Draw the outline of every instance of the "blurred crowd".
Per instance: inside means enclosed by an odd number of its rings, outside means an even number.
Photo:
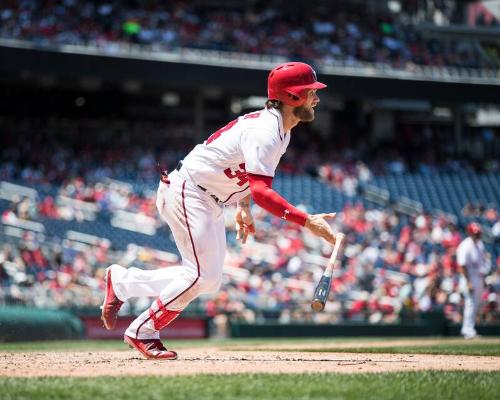
[[[455,258],[456,248],[464,237],[452,220],[443,215],[420,214],[414,217],[409,217],[389,209],[367,209],[360,204],[347,204],[333,223],[334,229],[346,233],[347,241],[342,261],[336,266],[331,294],[325,313],[317,314],[311,313],[309,304],[315,284],[319,279],[332,248],[305,230],[270,216],[259,208],[254,206],[257,230],[256,237],[243,246],[236,242],[232,209],[227,210],[228,247],[223,286],[215,297],[202,298],[191,305],[194,309],[214,318],[252,322],[273,319],[284,323],[292,321],[312,321],[326,323],[348,320],[368,321],[372,323],[392,322],[402,318],[415,318],[419,312],[441,310],[453,321],[460,322],[463,303],[462,285]],[[66,239],[62,240],[46,238],[39,234],[26,233],[21,239],[4,244],[0,254],[0,301],[8,303],[21,303],[43,307],[77,308],[96,307],[102,302],[104,268],[113,262],[145,268],[156,268],[176,264],[175,255],[168,261],[155,256],[155,249],[143,249],[139,252],[132,246],[121,252],[113,249],[104,241],[89,245]],[[491,267],[485,277],[486,287],[481,314],[482,321],[497,321],[500,317],[500,256],[496,259],[489,258]],[[148,306],[148,299],[138,299],[124,310],[135,313]]]
[[[482,2],[484,1],[477,1],[469,6],[469,12],[467,18],[469,24],[475,26],[479,27],[483,27],[498,28],[500,25],[500,16],[491,11],[493,7],[498,6],[494,1]],[[487,7],[485,3],[490,4],[490,7]]]
[[[497,209],[492,205],[486,205],[480,202],[469,202],[463,207],[462,214],[464,217],[481,218],[486,220],[493,224],[499,220],[499,214]]]
[[[76,240],[46,237],[42,234],[27,231],[18,240],[4,238],[0,253],[0,304],[23,304],[43,308],[77,309],[81,311],[88,308],[94,311],[101,305],[104,286],[104,270],[112,263],[118,262],[126,265],[133,262],[134,266],[145,268],[154,268],[166,267],[177,261],[177,256],[169,254],[166,258],[164,252],[155,249],[145,248],[130,244],[124,252],[112,249],[108,240],[102,239],[92,243],[86,243]]]
[[[74,220],[80,222],[86,220],[94,220],[98,213],[110,213],[120,210],[152,218],[156,217],[156,210],[155,206],[156,196],[154,190],[140,191],[134,191],[132,186],[118,181],[100,182],[85,182],[83,178],[77,177],[65,181],[57,190],[55,195],[38,193],[36,197],[24,197],[17,195],[12,196],[9,206],[2,211],[2,222],[11,222],[19,219],[31,221],[36,221],[41,217],[60,219],[70,221]]]
[[[283,0],[242,2],[231,6],[215,3],[149,0],[145,2],[108,0],[102,2],[69,0],[5,0],[0,3],[0,37],[30,40],[39,44],[72,44],[97,46],[110,53],[129,43],[151,46],[154,51],[170,51],[182,48],[194,48],[279,56],[330,65],[340,61],[352,64],[363,62],[389,64],[395,67],[411,69],[413,65],[446,66],[476,68],[490,68],[494,67],[469,40],[424,38],[415,24],[428,20],[440,24],[448,23],[458,11],[457,2],[436,0],[426,3],[424,13],[420,1],[401,1],[398,7],[374,7],[346,2],[290,3]]]
[[[197,132],[193,123],[181,123],[112,117],[102,118],[65,118],[55,115],[45,119],[0,116],[0,123],[7,134],[0,137],[0,179],[40,186],[56,184],[65,195],[79,199],[101,197],[102,184],[90,189],[89,185],[113,179],[136,184],[156,182],[159,169],[172,169],[198,143],[204,140],[210,134]],[[358,183],[368,182],[373,175],[388,173],[401,174],[412,172],[427,174],[438,171],[454,173],[463,171],[500,172],[500,162],[493,150],[489,157],[487,152],[470,159],[457,159],[450,153],[445,140],[435,141],[424,139],[433,136],[431,127],[423,129],[409,125],[401,127],[395,140],[374,146],[358,131],[354,136],[351,128],[337,127],[335,131],[335,146],[331,140],[304,126],[297,127],[298,134],[294,136],[278,167],[282,173],[316,175],[351,195]],[[464,139],[469,146],[474,148],[481,137],[480,132],[474,131]],[[489,143],[485,142],[480,145],[486,148]],[[355,136],[356,142],[347,142],[346,138],[352,141]]]
[[[314,285],[319,279],[326,261],[332,249],[308,233],[259,213],[258,233],[254,241],[240,251],[233,247],[228,253],[227,263],[251,271],[250,277],[242,281],[230,278],[218,296],[207,304],[208,310],[222,310],[230,315],[250,322],[265,318],[265,309],[268,313],[275,309],[278,320],[285,322],[292,320],[323,322],[334,322],[348,319],[373,322],[391,322],[403,317],[410,318],[419,312],[442,310],[451,321],[458,322],[461,318],[463,284],[458,273],[455,255],[457,246],[464,237],[448,217],[423,214],[410,218],[390,210],[365,209],[361,204],[346,205],[335,221],[334,228],[347,234],[347,241],[342,262],[338,264],[326,314],[316,315],[310,313],[309,303]],[[500,259],[491,260],[491,268],[486,276],[487,288],[483,296],[484,306],[482,314],[483,320],[499,319]],[[262,230],[267,221],[270,226]]]
[[[125,120],[117,118],[97,119],[68,119],[56,117],[39,120],[35,118],[29,119],[9,118],[5,117],[0,120],[2,127],[7,133],[0,138],[2,163],[0,165],[0,179],[11,180],[40,185],[49,184],[72,185],[66,189],[73,192],[78,182],[71,180],[82,177],[86,182],[98,182],[110,178],[126,181],[149,182],[156,180],[158,175],[158,163],[163,167],[171,167],[193,147],[195,134],[193,124],[167,123],[163,121]],[[79,197],[87,195],[78,190],[78,194],[72,193]]]
[[[5,304],[23,304],[45,308],[98,307],[102,301],[100,292],[103,288],[103,268],[107,267],[111,259],[107,245],[103,243],[96,246],[88,246],[84,249],[69,240],[62,241],[53,241],[27,231],[21,240],[9,243],[4,242],[0,254],[0,301]]]
[[[215,297],[203,298],[192,305],[193,309],[222,321],[231,319],[251,322],[272,319],[285,323],[291,321],[312,321],[326,323],[347,320],[367,320],[373,323],[389,322],[402,318],[413,318],[421,311],[442,310],[452,321],[459,322],[463,303],[463,295],[455,258],[456,247],[464,235],[452,217],[423,213],[410,217],[391,209],[366,208],[354,201],[347,203],[334,222],[334,229],[348,234],[343,261],[337,266],[330,299],[325,313],[311,314],[309,302],[332,248],[307,232],[273,217],[254,206],[257,229],[256,237],[243,247],[236,242],[232,209],[227,210],[228,247],[223,287]],[[38,197],[23,195],[8,200],[0,199],[3,222],[10,226],[18,220],[38,222],[45,218],[75,220],[85,219],[90,206],[96,215],[121,210],[155,219],[160,226],[155,209],[155,185],[158,180],[157,162],[171,170],[193,145],[195,133],[192,125],[142,121],[69,119],[51,118],[38,123],[33,119],[2,119],[2,126],[9,134],[0,136],[0,181],[8,181],[38,189]],[[175,255],[160,255],[158,250],[131,246],[123,251],[116,250],[106,240],[83,244],[73,239],[58,239],[26,231],[20,236],[18,230],[8,237],[2,229],[2,247],[0,251],[0,302],[62,308],[97,308],[102,302],[104,268],[114,262],[147,268],[167,267],[178,262]],[[329,145],[318,136],[312,133],[295,137],[280,165],[280,173],[316,175],[336,188],[354,197],[358,183],[369,182],[373,175],[386,172],[399,173],[416,170],[422,173],[441,169],[458,172],[476,167],[465,160],[440,160],[418,152],[420,159],[410,160],[396,147],[374,151],[378,157],[369,156],[362,150]],[[485,277],[487,289],[484,294],[481,315],[483,321],[499,320],[500,256],[497,251],[490,258],[491,269]],[[500,238],[500,225],[497,207],[472,203],[464,205],[463,217],[490,221],[494,240]],[[139,299],[125,308],[124,312],[136,313],[148,306],[148,299]],[[480,170],[498,171],[498,161],[485,159]],[[4,196],[7,190],[0,185],[0,195]]]

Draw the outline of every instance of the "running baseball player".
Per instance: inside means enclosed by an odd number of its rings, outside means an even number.
[[[102,319],[107,330],[114,328],[120,306],[130,298],[146,296],[156,298],[148,309],[136,318],[124,333],[124,341],[150,359],[177,359],[176,352],[166,349],[160,340],[159,331],[172,322],[192,300],[200,295],[216,292],[221,284],[226,243],[223,213],[225,205],[237,203],[236,215],[237,238],[243,243],[256,231],[250,209],[250,199],[272,214],[285,220],[308,228],[315,234],[334,244],[335,237],[327,220],[335,217],[335,213],[319,214],[307,214],[292,205],[271,188],[276,168],[290,141],[292,128],[301,122],[314,121],[316,105],[320,102],[316,91],[327,86],[317,81],[315,71],[306,63],[290,62],[277,66],[268,75],[268,99],[263,109],[238,117],[214,133],[202,144],[197,145],[170,175],[163,174],[158,187],[156,206],[161,217],[169,226],[182,259],[182,265],[149,271],[112,264],[106,271],[106,291],[102,311]]]
[[[481,226],[476,223],[470,223],[466,229],[469,236],[461,242],[457,249],[457,261],[462,277],[462,285],[465,297],[463,317],[461,332],[465,339],[471,339],[476,337],[475,322],[484,288],[484,276],[488,271],[489,266],[483,242],[481,240]]]

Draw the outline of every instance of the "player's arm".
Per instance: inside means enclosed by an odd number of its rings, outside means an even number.
[[[322,214],[308,214],[288,203],[285,199],[272,189],[272,177],[248,173],[251,195],[256,204],[272,214],[282,219],[296,223],[309,229],[315,234],[323,238],[333,244],[335,243],[335,236],[327,220],[335,217],[336,213]]]
[[[253,219],[250,208],[251,194],[241,199],[237,203],[236,213],[235,215],[237,235],[236,234],[236,239],[241,241],[243,245],[245,244],[249,234],[255,234],[255,228]]]
[[[282,154],[282,139],[280,135],[278,126],[274,127],[270,126],[264,127],[254,126],[242,134],[241,141],[241,148],[245,158],[246,168],[250,185],[251,195],[256,204],[277,217],[299,224],[308,228],[315,234],[323,238],[331,243],[335,243],[335,237],[327,220],[335,217],[336,213],[309,215],[290,204],[272,188],[273,176]]]

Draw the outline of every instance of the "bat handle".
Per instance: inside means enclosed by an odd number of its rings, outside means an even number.
[[[328,264],[328,268],[333,268],[333,266],[337,258],[338,253],[345,237],[344,233],[338,232],[335,236],[335,242],[334,249],[329,260]]]

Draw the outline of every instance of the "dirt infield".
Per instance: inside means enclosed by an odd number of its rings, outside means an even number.
[[[253,373],[305,373],[332,372],[336,373],[413,371],[418,370],[457,370],[480,371],[500,371],[500,357],[484,356],[464,356],[409,354],[378,354],[356,353],[314,352],[299,351],[320,347],[312,343],[298,346],[284,345],[273,346],[274,351],[266,350],[266,345],[254,346],[250,349],[241,346],[204,348],[187,348],[179,351],[179,359],[175,361],[149,361],[142,358],[134,351],[110,351],[96,352],[82,351],[78,352],[62,351],[38,352],[0,352],[0,377],[68,376],[93,377],[97,376],[168,375]],[[418,341],[365,342],[355,343],[355,347],[369,347],[417,345]],[[330,349],[353,347],[353,343],[334,344]],[[277,348],[297,348],[292,352],[279,352]],[[441,343],[439,340],[432,341],[425,340],[426,345]]]

